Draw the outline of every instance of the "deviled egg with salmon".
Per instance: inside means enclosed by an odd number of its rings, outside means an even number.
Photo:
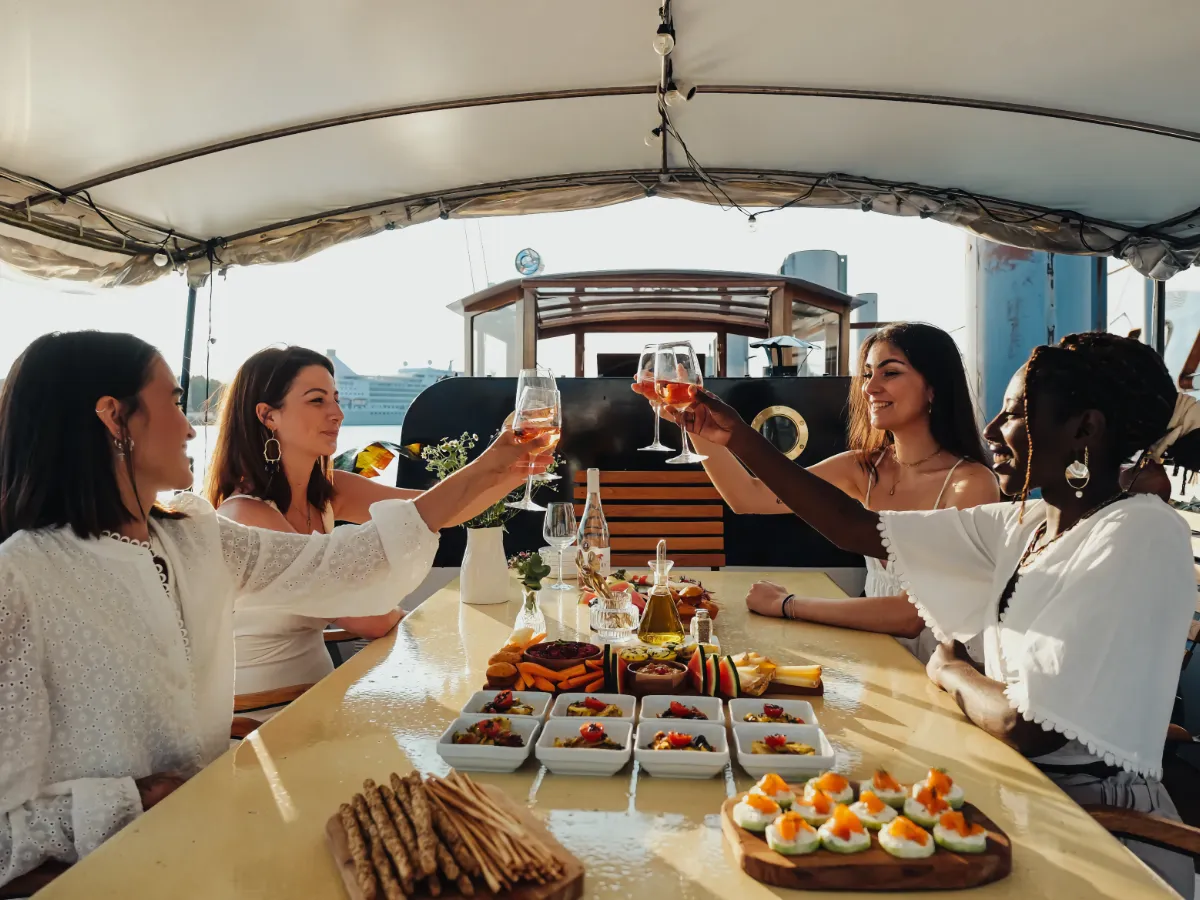
[[[855,813],[867,828],[871,830],[879,830],[898,816],[897,811],[885,803],[873,792],[869,790],[865,790],[860,793],[860,797],[858,801],[850,805],[850,810]]]
[[[987,842],[986,830],[980,824],[969,824],[961,812],[952,810],[942,814],[933,828],[934,839],[938,845],[955,852],[964,853],[982,853],[986,850]]]
[[[873,793],[887,805],[900,810],[909,791],[883,768],[876,771],[870,781],[860,782],[860,797],[862,792],[869,791]]]
[[[929,833],[904,816],[898,816],[879,832],[879,841],[881,848],[894,857],[905,859],[918,859],[930,857],[935,851],[935,844]]]
[[[939,769],[931,769],[924,780],[913,785],[912,790],[912,796],[916,797],[916,792],[920,787],[925,786],[937,792],[949,805],[954,810],[960,809],[964,803],[965,797],[963,789],[952,780],[945,770]]]
[[[854,800],[853,788],[847,778],[835,772],[829,771],[807,781],[805,789],[805,796],[818,790],[827,794],[834,803],[848,804]]]
[[[906,798],[903,809],[904,815],[916,823],[926,828],[931,828],[943,813],[950,810],[949,804],[941,796],[937,791],[923,785],[914,785],[914,795]]]
[[[824,824],[831,816],[834,804],[831,798],[822,791],[817,790],[810,792],[806,791],[805,797],[794,800],[792,809],[811,825],[818,826]]]
[[[765,796],[773,800],[784,810],[788,809],[794,802],[795,796],[788,784],[777,774],[772,773],[766,775],[751,789],[750,793]]]
[[[790,811],[782,814],[774,822],[767,826],[765,834],[767,843],[770,849],[784,855],[799,855],[814,852],[820,845],[820,837],[816,829],[797,813]]]
[[[746,830],[757,833],[763,833],[766,829],[781,813],[779,805],[768,797],[758,794],[748,793],[741,801],[734,805],[732,812],[732,817],[736,825]]]
[[[836,853],[851,854],[865,851],[871,847],[871,838],[862,822],[845,804],[836,804],[832,817],[822,825],[818,830],[822,846],[826,849]]]

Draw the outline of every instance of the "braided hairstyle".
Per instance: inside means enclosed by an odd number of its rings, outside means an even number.
[[[1024,401],[1028,449],[1025,482],[1021,497],[1022,504],[1028,495],[1033,467],[1034,441],[1032,423],[1034,397],[1040,405],[1047,397],[1055,404],[1055,413],[1064,418],[1092,409],[1102,412],[1106,422],[1105,437],[1110,463],[1119,465],[1138,452],[1146,450],[1164,435],[1174,412],[1177,390],[1162,358],[1149,346],[1132,339],[1103,332],[1087,332],[1065,336],[1057,346],[1038,346],[1026,365]]]

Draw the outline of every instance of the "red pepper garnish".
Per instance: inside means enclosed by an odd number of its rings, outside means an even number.
[[[691,709],[678,701],[671,701],[669,708],[669,712],[675,716],[685,716],[691,714]]]
[[[784,735],[776,734],[765,736],[764,742],[767,746],[773,749],[777,749],[783,747],[787,744],[787,740]]]
[[[784,710],[781,706],[772,704],[765,704],[763,708],[764,716],[771,718],[782,718],[784,714]]]
[[[669,732],[667,736],[668,742],[673,749],[682,749],[691,745],[693,740],[692,735],[674,732]]]
[[[477,732],[482,736],[494,738],[500,731],[499,723],[494,720],[489,719],[477,723],[476,728]]]
[[[607,708],[607,704],[591,696],[587,696],[583,701],[583,705],[588,709],[599,712],[604,710]]]
[[[505,711],[511,708],[514,702],[513,696],[511,691],[506,690],[498,693],[493,700],[491,705],[498,711]]]
[[[591,743],[597,743],[604,739],[605,735],[605,729],[601,724],[593,722],[589,722],[580,727],[580,734],[583,739]]]

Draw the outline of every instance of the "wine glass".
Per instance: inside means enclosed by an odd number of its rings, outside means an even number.
[[[654,370],[655,358],[659,344],[646,344],[639,359],[637,372],[635,376],[634,390],[647,398],[655,412],[654,439],[650,445],[640,448],[639,451],[674,452],[674,450],[660,441],[661,406],[654,390]]]
[[[523,391],[527,388],[533,388],[550,391],[557,393],[557,387],[551,370],[541,367],[529,369],[521,369],[517,379],[517,394],[518,404]],[[526,481],[525,493],[521,500],[507,504],[509,508],[531,511],[544,511],[545,508],[536,503],[532,499],[532,488],[535,476],[531,474]],[[514,431],[517,417],[514,413]]]
[[[569,590],[572,586],[563,581],[564,553],[565,549],[575,542],[577,527],[573,504],[569,502],[550,502],[547,507],[543,528],[543,536],[550,546],[558,550],[559,554],[558,581],[548,587],[554,590]]]
[[[693,406],[703,379],[696,354],[689,341],[661,343],[655,354],[655,391],[659,401],[678,412],[682,412]],[[708,457],[692,451],[686,430],[681,427],[682,439],[682,453],[664,461],[670,464],[684,464],[701,462]]]

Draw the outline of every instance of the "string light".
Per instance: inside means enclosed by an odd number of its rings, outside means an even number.
[[[863,212],[870,212],[873,208],[873,199],[870,195],[865,195],[861,198],[860,205]]]
[[[650,131],[644,138],[644,142],[647,147],[655,147],[661,139],[662,134],[662,130],[661,126],[657,126]]]
[[[673,51],[675,44],[674,28],[669,24],[664,21],[658,28],[652,43],[653,48],[658,55],[665,57]]]
[[[668,83],[668,87],[663,100],[668,107],[674,107],[681,106],[691,100],[696,92],[696,87],[685,85],[681,88],[674,81]]]
[[[756,233],[758,229],[758,225],[757,216],[752,213],[748,218],[748,228],[751,233]]]
[[[165,267],[170,261],[169,256],[164,252],[158,252],[154,254],[153,259],[154,264],[159,267]]]

